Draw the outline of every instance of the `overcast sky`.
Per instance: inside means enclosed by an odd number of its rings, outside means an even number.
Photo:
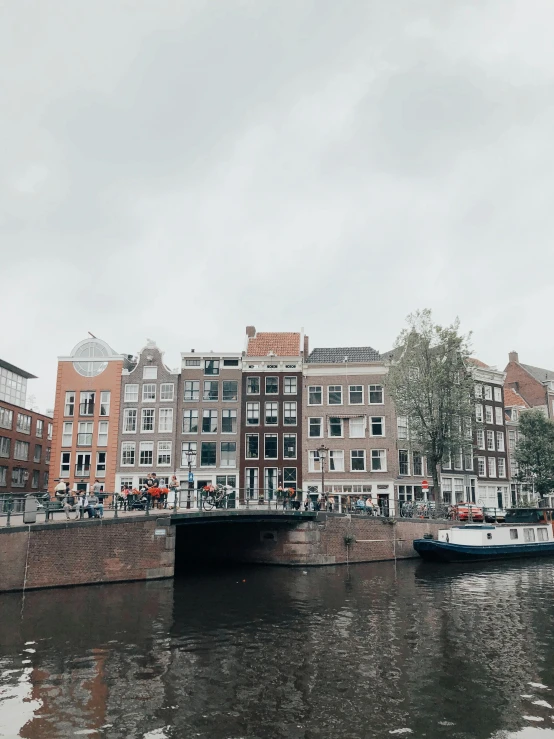
[[[551,322],[554,266],[552,194],[554,190],[554,5],[548,0],[152,0],[0,0],[0,84],[2,101],[0,163],[1,357],[39,376],[28,385],[42,410],[53,405],[57,355],[65,355],[91,331],[121,353],[135,353],[152,337],[165,352],[168,365],[178,366],[180,350],[242,350],[245,325],[254,324],[258,330],[306,330],[312,346],[369,345],[383,352],[391,347],[409,312],[429,306],[441,324],[460,316],[464,330],[472,330],[476,356],[504,368],[509,350],[517,349],[523,362],[554,368]]]

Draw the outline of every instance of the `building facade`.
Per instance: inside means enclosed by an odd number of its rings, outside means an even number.
[[[528,489],[519,482],[517,478],[518,472],[518,465],[515,457],[515,453],[519,439],[519,424],[520,414],[531,407],[513,388],[504,387],[505,420],[507,443],[509,478],[510,476],[510,503],[514,506],[524,498],[536,500],[535,492]]]
[[[51,493],[60,479],[70,483],[72,490],[87,490],[97,477],[106,492],[114,492],[117,463],[122,370],[133,365],[129,355],[118,355],[105,341],[92,337],[78,343],[69,356],[59,357],[55,401],[50,479],[49,486]]]
[[[302,488],[303,452],[302,437],[302,399],[303,363],[308,347],[308,339],[302,332],[256,332],[255,327],[249,326],[246,330],[245,347],[242,360],[241,413],[241,442],[240,465],[241,496],[249,500],[274,500],[279,488],[297,490]]]
[[[525,400],[529,407],[542,410],[548,418],[554,419],[554,371],[520,363],[518,353],[513,351],[509,353],[509,361],[505,369],[506,381],[506,386],[514,390]]]
[[[182,504],[197,504],[203,487],[210,485],[227,485],[235,491],[239,488],[239,465],[241,441],[239,432],[241,420],[240,392],[241,388],[241,353],[191,352],[181,354],[181,382],[177,410],[178,423],[176,444],[177,452],[177,475],[180,482]],[[189,481],[189,470],[192,477]]]
[[[120,394],[119,439],[116,479],[116,490],[139,488],[144,484],[149,473],[156,472],[162,484],[166,484],[179,467],[179,452],[176,441],[177,409],[181,377],[179,369],[171,370],[164,364],[163,354],[153,341],[149,341],[139,353],[134,364],[122,371]]]
[[[0,493],[15,493],[20,495],[47,490],[49,482],[49,468],[53,430],[53,421],[51,417],[25,408],[27,389],[27,379],[35,379],[35,376],[0,359]]]

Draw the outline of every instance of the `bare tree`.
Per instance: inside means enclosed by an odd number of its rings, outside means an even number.
[[[439,468],[445,458],[459,454],[469,454],[472,447],[472,430],[474,415],[474,383],[470,358],[469,336],[460,335],[458,318],[451,326],[443,327],[433,323],[431,311],[426,309],[407,316],[407,326],[397,339],[387,379],[387,386],[395,405],[398,416],[406,417],[408,426],[410,443],[427,458],[428,473],[432,475],[436,504],[442,503],[439,479]]]

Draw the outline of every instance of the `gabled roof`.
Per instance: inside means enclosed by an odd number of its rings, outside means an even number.
[[[483,368],[489,368],[489,365],[486,364],[477,358],[471,356],[468,360],[470,363],[478,367]]]
[[[328,348],[315,348],[310,354],[307,360],[310,363],[342,363],[346,362],[351,363],[376,362],[381,360],[380,353],[371,347],[368,346],[364,347],[350,347]]]
[[[1,367],[17,375],[26,379],[35,379],[37,377],[1,359],[0,360],[0,367]]]
[[[504,405],[506,408],[515,407],[519,407],[530,408],[529,404],[527,403],[521,395],[512,388],[508,387],[504,387]]]
[[[524,368],[528,373],[541,383],[554,381],[554,372],[552,371],[536,367],[520,363],[520,366]]]
[[[296,332],[259,332],[255,336],[248,339],[248,344],[246,356],[264,357],[271,353],[277,356],[291,357],[300,355],[300,333]]]

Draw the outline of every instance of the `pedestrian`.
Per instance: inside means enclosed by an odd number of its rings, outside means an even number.
[[[97,497],[93,491],[87,498],[85,505],[89,518],[94,518],[98,517],[97,508],[99,501]]]
[[[127,511],[128,499],[128,497],[130,493],[130,491],[126,485],[122,490],[121,495],[121,502],[120,506],[122,507],[124,511]]]
[[[175,474],[171,478],[169,485],[169,490],[170,492],[167,499],[168,507],[179,507],[178,493],[179,487],[179,483]]]
[[[366,497],[365,504],[366,512],[369,516],[373,514],[373,503],[372,498],[370,495],[367,499]]]
[[[308,511],[309,509],[310,504],[310,500],[309,496],[307,496],[304,502],[304,507],[305,511]]]
[[[327,509],[328,507],[328,512],[332,512],[333,510],[333,499],[334,498],[330,497],[328,499],[328,504]]]
[[[70,520],[70,514],[69,516],[70,511],[74,510],[74,506],[70,502],[69,496],[66,494],[61,501],[66,515],[66,520]]]
[[[96,478],[92,487],[92,492],[97,496],[99,496],[102,491],[102,485],[97,478]]]
[[[58,484],[55,488],[55,495],[56,499],[61,500],[66,494],[66,484],[62,478],[61,477]]]

